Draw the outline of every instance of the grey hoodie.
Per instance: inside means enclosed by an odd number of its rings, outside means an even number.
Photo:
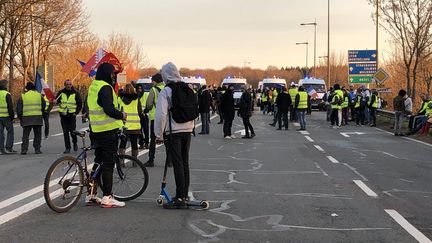
[[[159,94],[156,109],[155,119],[154,126],[154,131],[155,135],[158,140],[162,140],[164,132],[170,134],[169,124],[168,117],[169,119],[168,112],[171,107],[171,102],[172,92],[171,88],[166,86]],[[171,82],[181,82],[181,77],[177,68],[173,63],[170,62],[162,66],[161,73],[164,83],[167,84]],[[176,133],[189,132],[191,133],[194,127],[194,121],[190,121],[185,123],[176,123],[171,117],[172,133]]]

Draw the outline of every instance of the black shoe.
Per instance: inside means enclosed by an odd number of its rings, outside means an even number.
[[[223,122],[219,122],[216,124],[223,124]]]
[[[143,165],[146,167],[154,167],[154,162],[150,160],[148,161]]]
[[[401,136],[399,134],[395,133],[394,136]]]
[[[149,144],[144,144],[144,149],[149,149]]]
[[[251,136],[247,135],[243,136],[240,138],[244,139],[248,139],[253,138]]]
[[[6,153],[10,154],[14,154],[18,152],[12,149],[6,149]]]
[[[42,151],[40,150],[35,150],[35,154],[42,154]]]
[[[277,128],[276,130],[283,130],[281,128]]]
[[[269,125],[274,127],[275,125],[276,124],[273,123],[269,124]]]
[[[73,150],[76,151],[78,151],[78,146],[76,142],[73,146]]]
[[[142,150],[144,149],[144,145],[142,143],[140,146],[139,144],[139,149]]]
[[[27,151],[21,151],[20,155],[21,154],[22,155],[26,155],[27,153]]]
[[[69,154],[70,152],[70,148],[69,148],[65,149],[66,150],[62,153],[65,154]]]
[[[186,203],[185,199],[177,198],[173,198],[172,201],[167,203],[163,204],[163,208],[166,209],[186,209],[189,207],[186,204]]]
[[[256,136],[254,132],[253,134],[252,132],[251,137],[252,138]]]
[[[201,133],[197,133],[202,135],[207,133],[204,132],[199,132]]]
[[[296,129],[296,131],[301,131],[303,129]]]

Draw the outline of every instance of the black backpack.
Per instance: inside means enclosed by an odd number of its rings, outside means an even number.
[[[167,86],[171,88],[172,92],[171,103],[172,101],[172,106],[170,110],[172,115],[173,120],[177,123],[183,123],[191,121],[196,119],[199,115],[198,102],[197,96],[194,92],[186,83],[182,82],[170,82]]]

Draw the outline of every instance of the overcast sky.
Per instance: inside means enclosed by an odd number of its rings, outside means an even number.
[[[309,66],[313,66],[313,26],[300,26],[300,23],[317,21],[317,56],[325,56],[327,51],[327,0],[163,0],[83,0],[85,8],[91,16],[90,23],[91,30],[103,38],[112,32],[128,33],[138,42],[142,44],[151,64],[157,68],[167,61],[172,61],[179,66],[193,68],[213,68],[218,69],[228,65],[243,66],[245,61],[250,62],[247,66],[265,68],[270,65],[280,66],[290,66],[305,65],[305,46],[296,46],[296,42],[309,42]],[[366,0],[331,0],[331,49],[345,52],[350,49],[375,49],[375,26],[371,18],[374,8],[368,4]]]

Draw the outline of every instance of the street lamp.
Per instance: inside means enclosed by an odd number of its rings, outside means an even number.
[[[298,45],[306,45],[306,74],[307,76],[308,62],[308,44],[310,43],[306,42],[299,42],[295,44]]]
[[[316,76],[316,29],[317,27],[316,18],[315,21],[311,23],[302,23],[299,25],[304,26],[308,26],[313,25],[314,27],[314,60],[313,75]]]
[[[328,0],[328,32],[327,55],[327,75],[328,83],[327,87],[331,86],[330,85],[330,52],[330,0]]]

